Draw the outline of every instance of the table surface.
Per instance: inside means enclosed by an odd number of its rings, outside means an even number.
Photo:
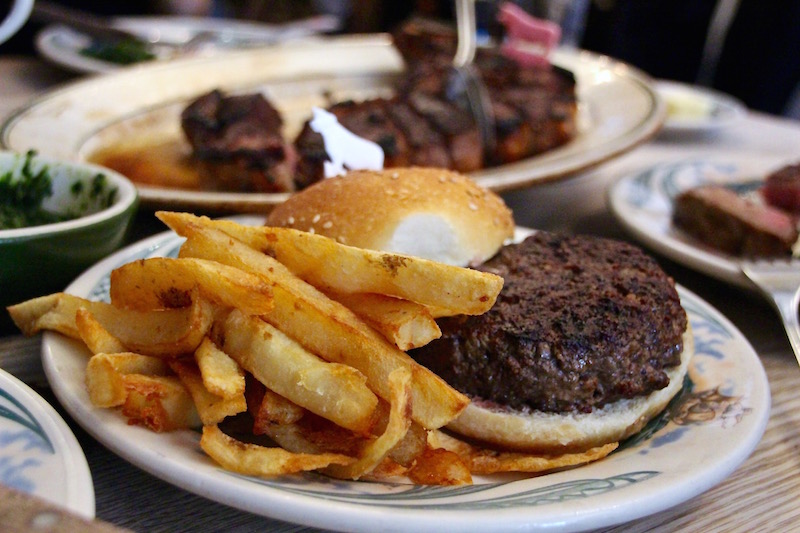
[[[775,312],[764,300],[748,292],[736,289],[656,255],[665,271],[726,315],[747,337],[764,365],[770,384],[773,406],[765,435],[753,454],[723,482],[701,495],[665,511],[603,531],[781,531],[800,530],[800,378],[800,370]],[[549,230],[592,234],[629,239],[607,210],[605,190],[618,178],[659,163],[700,156],[721,159],[734,154],[765,162],[764,167],[800,157],[800,123],[751,112],[740,122],[723,131],[708,135],[690,137],[661,135],[626,154],[569,180],[503,195],[520,225]],[[33,387],[56,407],[72,427],[87,457],[95,486],[97,519],[136,531],[311,531],[304,527],[279,522],[215,503],[163,482],[111,453],[70,419],[50,391],[40,364],[40,339],[9,335],[0,337],[0,366]],[[0,118],[37,95],[73,77],[33,57],[0,57]],[[138,214],[131,242],[161,229],[146,210]]]

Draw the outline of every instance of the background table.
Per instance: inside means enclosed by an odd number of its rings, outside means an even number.
[[[768,374],[772,395],[772,411],[765,435],[755,452],[730,477],[708,492],[666,511],[603,531],[625,532],[664,531],[800,531],[800,371],[775,312],[762,298],[685,268],[663,257],[655,256],[670,275],[724,313],[752,343]],[[763,161],[765,168],[795,158],[800,162],[800,123],[751,113],[743,121],[724,131],[700,137],[671,137],[664,134],[621,157],[564,182],[504,194],[519,225],[550,230],[575,232],[629,239],[606,209],[606,190],[616,179],[659,163],[697,157],[724,159],[734,154]],[[93,475],[98,519],[137,531],[257,531],[290,532],[311,530],[229,508],[176,488],[136,468],[108,451],[79,427],[61,410],[62,415],[70,424],[84,450]],[[71,81],[72,76],[32,57],[0,57],[0,118],[38,94],[58,84]],[[39,339],[12,335],[0,337],[0,366],[29,384],[59,409],[58,403],[46,383],[39,356]],[[131,241],[163,229],[145,209],[137,217]]]

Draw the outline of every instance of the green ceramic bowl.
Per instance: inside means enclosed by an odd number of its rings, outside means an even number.
[[[36,155],[0,151],[0,227],[7,228],[18,221],[8,213],[17,214],[19,202],[9,207],[9,197],[20,197],[20,183],[25,182],[28,195],[37,196],[29,191],[49,189],[40,203],[43,218],[53,215],[67,220],[0,230],[0,304],[4,307],[33,297],[63,290],[70,282],[87,268],[121,246],[138,205],[138,196],[135,186],[123,175],[102,167],[85,163],[67,162]],[[0,329],[6,329],[10,322],[4,310],[0,314]]]

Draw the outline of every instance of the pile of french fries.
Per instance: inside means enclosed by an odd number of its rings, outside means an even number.
[[[246,226],[182,213],[160,212],[156,216],[185,239],[177,258],[151,258],[125,264],[110,273],[110,302],[92,301],[62,292],[37,298],[7,308],[16,324],[28,336],[48,329],[82,341],[89,350],[85,379],[91,402],[99,408],[118,408],[128,421],[159,432],[202,427],[201,447],[219,466],[242,474],[267,477],[313,470],[341,479],[391,479],[402,475],[419,484],[471,484],[473,475],[509,471],[539,472],[589,462],[610,453],[614,446],[554,457],[498,452],[470,445],[440,431],[464,409],[470,400],[404,353],[441,336],[435,317],[459,314],[480,314],[491,308],[504,282],[498,276],[411,257],[344,246],[326,237],[284,228]]]

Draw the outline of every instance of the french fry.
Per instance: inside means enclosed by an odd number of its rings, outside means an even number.
[[[157,257],[132,262],[117,268],[111,272],[110,289],[111,302],[120,307],[143,310],[179,308],[190,305],[194,287],[198,287],[203,298],[221,306],[236,307],[248,314],[260,315],[269,311],[272,306],[271,288],[263,279],[247,272],[211,261],[189,258],[178,259],[174,258]]]
[[[366,385],[366,378],[354,368],[345,365],[323,361],[273,326],[256,317],[248,317],[235,308],[222,323],[223,350],[268,388],[310,411],[356,433],[368,434],[372,423],[372,414],[378,402],[377,398]]]
[[[272,280],[275,307],[263,318],[292,338],[300,340],[306,348],[328,361],[346,364],[361,371],[366,377],[370,388],[387,401],[392,396],[387,382],[389,374],[397,368],[405,368],[411,371],[412,418],[424,427],[431,429],[441,427],[456,417],[470,401],[433,373],[417,363],[409,356],[391,344],[348,309],[295,276],[285,267],[271,257],[257,251],[238,240],[213,228],[198,226],[192,223],[183,224],[178,218],[173,229],[187,238],[180,251],[181,256],[207,258],[261,275]]]
[[[411,424],[410,411],[410,392],[411,374],[408,369],[398,368],[389,375],[389,383],[392,393],[390,413],[388,422],[383,434],[371,441],[363,448],[357,461],[344,465],[330,465],[323,472],[339,479],[357,479],[374,470],[403,438],[408,431]]]
[[[429,443],[434,447],[450,450],[460,456],[473,474],[492,474],[504,472],[515,472],[542,473],[562,468],[580,465],[602,459],[618,447],[618,443],[612,443],[590,449],[584,452],[562,454],[558,455],[509,452],[501,452],[486,448],[480,448],[441,431],[432,431],[429,436]]]
[[[76,324],[76,314],[79,308],[86,308],[103,327],[129,350],[149,355],[170,356],[193,352],[205,337],[213,321],[213,308],[194,291],[190,306],[185,308],[144,311],[118,308],[108,303],[89,300],[65,293],[57,293],[37,298],[9,307],[9,313],[22,332],[27,335],[33,335],[43,330],[52,330],[80,340],[80,333]]]
[[[87,387],[90,399],[96,407],[113,407],[122,405],[126,401],[128,393],[125,385],[124,374],[139,374],[164,376],[169,374],[169,368],[163,359],[128,352],[122,353],[99,353],[91,357],[87,365],[86,376]]]
[[[329,453],[313,454],[292,453],[281,448],[270,448],[242,442],[232,438],[223,432],[216,426],[204,426],[200,444],[201,448],[215,461],[226,469],[240,474],[264,477],[271,477],[304,471],[315,470],[334,464],[343,465],[353,462],[351,458],[340,454]]]
[[[379,332],[389,341],[403,351],[421,347],[441,336],[441,331],[437,324],[426,307],[413,302],[379,294],[351,293],[327,294],[333,299],[343,304]]]
[[[213,425],[219,423],[227,417],[246,411],[247,407],[243,389],[240,394],[227,397],[218,396],[208,390],[205,386],[198,367],[193,362],[177,361],[172,361],[168,364],[186,388],[191,396],[203,425]]]
[[[245,380],[244,371],[230,356],[218,348],[209,338],[205,338],[197,349],[194,354],[205,388],[211,393],[224,398],[231,398],[245,395]]]
[[[194,427],[199,427],[201,423],[193,401],[187,390],[176,376],[158,376],[138,374],[125,374],[123,378],[128,393],[125,401],[121,409],[123,415],[127,417],[130,424],[141,425],[156,432],[163,432]]]
[[[492,307],[503,284],[503,278],[492,274],[409,256],[357,248],[341,244],[327,237],[292,229],[261,226],[244,226],[231,221],[215,220],[183,213],[158,212],[157,216],[175,231],[190,224],[215,228],[276,259],[299,277],[317,287],[345,293],[370,293],[383,294],[447,310],[452,314],[482,314]]]
[[[248,409],[253,419],[253,434],[262,435],[268,433],[269,426],[294,424],[305,415],[307,411],[291,401],[268,389],[251,375],[248,375],[246,393]]]
[[[93,354],[104,353],[114,353],[125,352],[126,348],[122,342],[107,331],[94,317],[90,311],[84,308],[79,308],[76,312],[75,323],[80,337],[87,347]]]

